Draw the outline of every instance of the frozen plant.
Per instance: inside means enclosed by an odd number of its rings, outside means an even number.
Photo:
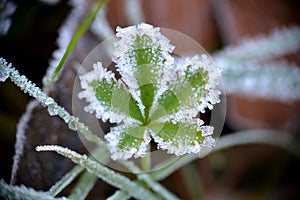
[[[241,94],[250,99],[262,98],[264,99],[286,103],[296,102],[300,97],[300,72],[298,64],[284,58],[285,55],[294,54],[300,49],[300,26],[292,26],[274,30],[268,35],[261,35],[251,38],[247,38],[243,40],[237,45],[233,46],[229,46],[214,55],[214,60],[217,65],[221,67],[222,71],[222,77],[225,84],[226,92],[228,94]]]
[[[215,67],[206,55],[196,55],[192,57],[180,58],[173,57],[171,54],[175,47],[171,45],[169,40],[160,33],[160,29],[143,23],[138,25],[125,28],[118,27],[116,35],[118,39],[114,46],[113,60],[116,64],[116,68],[121,77],[118,79],[113,72],[108,70],[99,61],[93,65],[93,70],[80,76],[82,90],[79,94],[79,98],[84,99],[90,104],[85,107],[85,111],[95,114],[97,118],[118,124],[111,128],[109,133],[105,135],[111,155],[113,160],[143,157],[150,151],[150,145],[151,139],[157,144],[157,148],[165,150],[170,154],[181,155],[189,153],[200,153],[203,148],[215,146],[215,140],[212,136],[214,127],[206,125],[198,116],[199,111],[203,113],[206,108],[212,109],[214,104],[219,102],[220,91],[216,89],[220,75],[219,69]]]

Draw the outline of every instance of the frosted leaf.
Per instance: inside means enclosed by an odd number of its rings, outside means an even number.
[[[211,147],[215,145],[214,139],[210,136],[213,132],[213,128],[205,128],[199,127],[198,123],[185,122],[183,123],[166,122],[162,124],[153,124],[151,127],[151,135],[154,139],[160,149],[167,150],[168,153],[178,155],[176,156],[183,155],[189,153],[200,153],[203,147]]]
[[[217,103],[221,100],[219,99],[220,91],[215,89],[218,84],[220,77],[220,73],[219,69],[214,66],[205,56],[200,57],[194,56],[194,57],[185,59],[178,62],[175,67],[176,71],[175,75],[168,85],[169,89],[164,91],[158,99],[158,105],[152,111],[152,118],[162,120],[158,118],[163,117],[163,120],[170,120],[179,121],[183,119],[190,119],[195,118],[199,111],[204,112],[205,108],[213,109],[212,105]]]
[[[136,126],[125,127],[124,125],[122,125],[115,127],[111,128],[110,132],[109,133],[105,135],[105,139],[109,142],[108,147],[110,150],[112,154],[112,159],[116,160],[117,159],[128,159],[132,157],[133,156],[136,158],[145,156],[147,148],[146,146],[149,144],[150,140],[149,134],[146,129],[146,127],[136,125]]]
[[[113,73],[107,70],[103,67],[101,63],[97,63],[93,65],[94,71],[89,72],[82,76],[80,76],[81,86],[83,90],[78,95],[79,98],[85,98],[90,104],[85,107],[85,111],[92,113],[95,112],[97,118],[99,118],[105,121],[109,120],[111,123],[120,122],[126,119],[131,118],[130,110],[130,106],[131,98],[130,94],[126,91],[125,86],[121,81],[117,81]],[[124,101],[120,101],[121,98]],[[135,116],[132,117],[135,118]]]
[[[150,109],[142,100],[148,97],[143,97],[143,94],[147,95],[148,90],[143,87],[145,85],[152,87],[154,93],[165,84],[163,77],[167,72],[165,72],[167,64],[174,62],[170,54],[175,47],[170,44],[169,40],[160,33],[159,28],[155,28],[151,25],[142,23],[136,26],[132,26],[125,28],[117,27],[117,32],[116,36],[120,39],[114,44],[115,48],[113,60],[116,63],[118,72],[120,73],[125,84],[129,87],[129,91],[138,104],[144,116],[146,118]],[[152,105],[152,102],[148,103]],[[154,97],[152,101],[156,98]]]
[[[142,23],[138,25],[124,28],[118,27],[116,35],[118,39],[114,44],[113,60],[116,64],[116,69],[122,77],[117,81],[114,74],[103,67],[101,63],[94,64],[93,70],[80,77],[82,90],[78,96],[85,99],[89,104],[85,107],[85,111],[95,113],[96,117],[105,121],[116,122],[117,126],[111,128],[110,132],[105,135],[113,159],[128,159],[132,157],[144,157],[147,153],[147,146],[153,138],[159,147],[172,154],[181,155],[189,153],[198,153],[205,147],[212,147],[215,143],[212,137],[213,127],[203,126],[204,122],[196,116],[207,108],[212,109],[214,104],[218,103],[220,92],[217,87],[220,76],[220,70],[216,68],[207,55],[199,55],[175,60],[171,54],[174,49],[169,40],[161,34],[159,28],[155,28],[151,25]]]

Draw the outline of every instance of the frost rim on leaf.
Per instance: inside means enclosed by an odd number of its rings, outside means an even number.
[[[148,24],[143,23],[138,25],[124,28],[117,27],[117,33],[118,41],[114,44],[115,50],[113,56],[113,60],[116,64],[116,69],[122,77],[117,81],[114,74],[103,67],[101,63],[94,64],[93,70],[80,77],[82,90],[78,96],[87,100],[90,104],[85,107],[85,111],[96,114],[96,117],[106,121],[115,122],[119,125],[111,128],[110,132],[105,135],[113,160],[143,157],[147,154],[147,147],[152,139],[157,143],[157,147],[177,156],[189,153],[200,153],[203,148],[210,148],[214,146],[216,141],[213,137],[213,127],[204,125],[202,120],[196,117],[200,112],[204,113],[206,108],[213,109],[213,105],[220,102],[219,96],[221,93],[217,88],[220,78],[220,69],[216,68],[206,54],[198,55],[191,57],[184,58],[179,62],[171,56],[174,47],[167,38],[160,33],[160,29]],[[135,45],[138,38],[143,38],[146,46],[142,46],[142,51],[147,52],[144,48],[149,48],[154,59],[156,55],[155,47],[162,58],[162,62],[158,60],[158,67],[151,71],[149,76],[155,76],[152,83],[155,92],[149,113],[143,110],[147,108],[143,103],[141,90],[136,73],[139,67],[134,59],[127,55],[136,55]],[[123,115],[104,105],[104,102],[99,101],[96,97],[97,93],[90,83],[96,80],[105,80],[106,84],[111,84],[111,87],[123,87],[135,101],[141,113],[143,120],[137,118],[133,119],[131,115]],[[152,114],[154,114],[156,109],[161,109],[160,102],[161,95],[169,90],[175,92],[175,96],[184,94],[185,87],[180,87],[181,83],[186,85],[189,91],[187,99],[179,98],[180,107],[169,113],[161,113],[161,116],[151,121]],[[166,139],[170,136],[165,137],[158,134],[160,125],[165,123],[176,124],[180,126],[184,124],[193,126],[189,130],[192,134],[184,136],[181,132],[177,137],[178,141]],[[144,127],[142,137],[138,137],[125,130],[130,127]],[[121,144],[124,143],[126,139],[130,148],[121,148]],[[144,121],[148,113],[150,121]],[[153,60],[150,59],[148,64],[152,65]],[[203,81],[200,83],[194,82],[199,79]],[[132,141],[127,138],[133,138]],[[140,141],[137,143],[133,140]]]

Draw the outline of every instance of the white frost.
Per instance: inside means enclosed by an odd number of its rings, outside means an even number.
[[[15,154],[13,158],[13,163],[11,177],[11,183],[12,185],[15,181],[15,179],[19,164],[21,157],[23,156],[24,146],[26,143],[26,139],[25,132],[28,126],[29,121],[31,117],[32,110],[37,106],[38,102],[36,101],[31,101],[27,106],[25,113],[22,116],[17,126],[16,140],[15,147]]]

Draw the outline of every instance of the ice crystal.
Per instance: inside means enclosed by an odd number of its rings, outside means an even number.
[[[85,155],[82,155],[76,152],[66,148],[60,146],[54,145],[45,145],[41,146],[37,146],[35,151],[54,151],[70,159],[77,164],[81,165],[89,172],[97,176],[106,182],[110,183],[111,185],[116,187],[124,191],[129,194],[136,199],[157,199],[151,192],[135,182],[120,174],[119,174],[97,162]]]
[[[23,185],[19,186],[11,185],[6,184],[3,180],[0,180],[0,197],[2,197],[6,199],[23,200],[43,199],[44,200],[67,200],[67,198],[65,197],[56,197],[56,198],[52,196],[47,192],[41,191],[37,191],[32,188],[29,188]]]
[[[13,163],[11,177],[11,183],[14,183],[15,181],[16,174],[19,166],[20,159],[23,154],[24,147],[26,143],[25,131],[26,131],[30,118],[33,108],[36,107],[37,103],[37,101],[31,101],[27,106],[26,111],[22,116],[17,126],[16,140],[15,147],[15,154],[13,158]]]
[[[33,97],[45,107],[47,108],[50,115],[56,115],[63,119],[68,125],[71,130],[78,131],[83,134],[84,137],[89,141],[94,142],[103,147],[104,143],[99,137],[95,135],[89,130],[87,126],[80,122],[78,118],[69,114],[65,109],[57,104],[54,99],[50,97],[38,87],[24,76],[19,74],[18,70],[17,70],[9,64],[2,58],[0,58],[0,63],[1,77],[5,81],[9,77],[13,83],[21,89],[24,93],[28,93],[32,97]]]
[[[102,40],[112,36],[114,33],[114,32],[109,23],[106,16],[106,8],[103,8],[96,16],[93,23],[91,25],[91,31],[96,35]]]
[[[157,143],[157,147],[175,155],[181,155],[189,153],[198,153],[205,147],[214,147],[213,127],[203,125],[203,121],[196,117],[200,112],[204,112],[206,108],[212,109],[214,104],[219,102],[220,91],[216,89],[220,76],[220,72],[209,59],[207,55],[200,55],[179,59],[175,58],[171,55],[175,47],[171,45],[169,39],[162,35],[159,28],[155,28],[151,25],[142,23],[138,25],[124,28],[118,27],[116,35],[118,39],[114,46],[113,60],[116,64],[117,71],[121,76],[120,80],[116,78],[114,73],[104,68],[100,62],[94,64],[92,71],[80,76],[82,90],[78,95],[80,99],[85,98],[89,104],[84,108],[86,112],[95,113],[96,117],[103,120],[117,123],[105,137],[112,155],[112,159],[125,159],[142,157],[147,154],[147,147],[152,139]]]
[[[229,94],[233,94],[237,93],[246,96],[249,98],[259,98],[275,100],[280,102],[289,103],[300,99],[300,74],[299,65],[283,59],[280,60],[272,58],[282,57],[288,54],[297,52],[300,48],[300,26],[293,26],[288,28],[278,29],[273,30],[269,35],[253,37],[245,39],[235,46],[229,46],[220,52],[215,54],[214,59],[217,65],[222,68],[226,91]]]

